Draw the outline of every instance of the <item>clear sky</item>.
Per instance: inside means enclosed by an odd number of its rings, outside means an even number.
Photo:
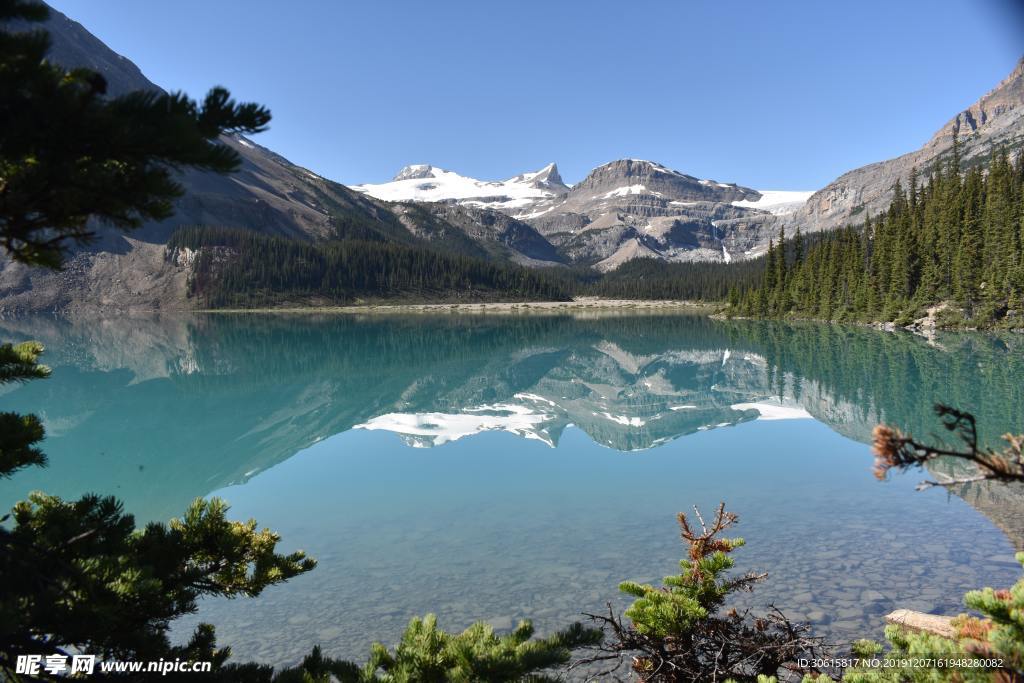
[[[50,0],[52,4],[134,62],[158,85],[200,96],[212,85],[225,84],[238,98],[268,104],[274,116],[271,129],[256,141],[323,175],[348,184],[385,181],[407,163],[429,163],[483,179],[501,179],[556,161],[567,183],[578,181],[594,166],[622,157],[648,158],[697,176],[764,189],[817,189],[846,170],[915,149],[953,115],[996,85],[1024,52],[1024,16],[1015,0],[696,0],[544,1],[236,0]]]

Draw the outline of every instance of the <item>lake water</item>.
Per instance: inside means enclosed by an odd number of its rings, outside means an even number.
[[[0,484],[0,503],[5,509],[33,488],[71,498],[88,491],[117,494],[140,522],[175,516],[196,496],[225,497],[237,518],[253,518],[282,534],[281,550],[304,549],[320,561],[316,570],[252,599],[210,600],[177,627],[182,638],[200,620],[212,622],[237,659],[292,664],[318,642],[331,654],[363,660],[373,639],[393,643],[410,617],[436,611],[444,628],[460,629],[481,618],[504,628],[527,616],[545,633],[611,603],[624,606],[615,586],[624,579],[655,581],[677,570],[682,551],[674,516],[696,504],[710,511],[720,500],[741,516],[738,531],[749,543],[735,555],[740,568],[768,571],[769,579],[743,601],[755,607],[773,602],[835,641],[882,634],[882,615],[898,607],[956,614],[968,588],[1010,585],[1020,573],[1012,552],[1024,546],[1024,494],[1018,489],[980,484],[955,492],[913,490],[928,473],[912,472],[880,483],[871,476],[870,431],[879,420],[925,435],[942,431],[930,409],[939,400],[976,411],[984,438],[1024,428],[1024,337],[950,333],[933,339],[838,326],[719,321],[678,315],[332,317],[255,315],[67,322],[49,319],[0,322],[0,340],[43,340],[53,378],[2,390],[0,410],[36,411],[45,420],[50,468],[25,471]]]

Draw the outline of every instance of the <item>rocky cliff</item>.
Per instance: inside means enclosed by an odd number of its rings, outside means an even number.
[[[871,164],[848,172],[811,196],[804,207],[797,211],[790,222],[802,226],[805,231],[829,230],[850,223],[860,222],[867,214],[876,215],[887,210],[892,194],[892,188],[897,180],[905,181],[914,167],[924,174],[938,162],[952,154],[954,135],[960,140],[963,163],[967,166],[983,161],[1002,146],[1013,152],[1024,145],[1024,58],[1010,74],[997,87],[951,119],[922,148],[896,158]]]
[[[758,191],[735,184],[697,178],[649,160],[621,159],[598,167],[562,197],[532,206],[527,218],[572,261],[589,264],[603,271],[611,270],[627,260],[643,257],[671,260],[715,260],[732,259],[722,240],[727,236],[716,227],[721,219],[747,218],[756,223],[770,219],[770,213],[754,208],[736,206],[735,202],[748,202],[754,205],[763,197]]]

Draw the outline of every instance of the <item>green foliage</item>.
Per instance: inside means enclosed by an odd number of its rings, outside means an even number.
[[[272,676],[269,671],[264,670],[259,672],[263,675],[246,678],[254,683],[258,681],[273,681],[273,683],[335,683],[357,683],[363,680],[363,670],[353,663],[343,660],[337,660],[323,656],[320,646],[315,646],[310,654],[306,656],[301,664],[295,667],[283,670]]]
[[[944,681],[956,681],[962,683],[987,683],[991,681],[990,670],[964,667],[950,668],[937,668],[922,666],[918,663],[933,658],[960,659],[973,656],[966,652],[954,641],[928,633],[914,633],[897,626],[890,625],[885,628],[885,636],[892,649],[882,655],[880,645],[869,649],[870,657],[878,657],[880,662],[885,662],[884,666],[863,666],[847,669],[842,680],[848,683],[936,683]],[[911,659],[917,660],[917,664],[901,663]]]
[[[662,588],[628,582],[620,583],[620,590],[638,598],[625,612],[640,633],[655,638],[682,638],[698,623],[717,611],[731,592],[745,588],[764,577],[751,574],[738,578],[728,579],[723,575],[736,564],[729,553],[745,544],[742,538],[718,538],[719,533],[736,522],[736,516],[724,511],[724,506],[720,506],[712,527],[706,527],[701,518],[701,533],[694,530],[685,514],[680,513],[678,517],[683,539],[689,544],[689,557],[680,560],[681,574],[664,578]]]
[[[614,637],[602,650],[611,653],[594,661],[629,655],[633,670],[643,682],[673,683],[715,680],[756,681],[762,676],[774,676],[784,665],[795,671],[800,671],[796,659],[813,656],[821,641],[807,636],[808,627],[790,622],[778,609],[757,617],[733,609],[722,611],[728,596],[738,591],[749,590],[766,575],[749,573],[734,578],[727,575],[734,565],[731,552],[745,544],[741,538],[720,538],[721,533],[736,523],[738,517],[725,511],[724,504],[719,506],[711,523],[707,524],[695,507],[696,526],[682,512],[678,517],[682,537],[688,548],[688,557],[680,561],[681,573],[664,579],[662,587],[624,581],[619,589],[637,598],[623,614],[633,623],[625,625],[610,612],[608,616],[590,615],[608,629]]]
[[[471,301],[498,297],[516,300],[568,300],[572,296],[564,283],[522,267],[492,263],[475,258],[443,253],[428,248],[381,242],[346,240],[318,244],[292,239],[265,236],[242,230],[190,227],[177,230],[169,240],[169,248],[187,248],[199,251],[190,287],[192,293],[211,308],[262,306],[313,299],[325,303],[346,303],[358,298],[406,297]]]
[[[45,455],[34,446],[44,438],[44,431],[41,421],[34,415],[22,415],[11,412],[0,412],[0,478],[8,477],[21,468],[32,465],[45,465],[46,461]],[[37,342],[26,342],[16,345],[8,343],[0,345],[0,385],[12,382],[21,382],[48,377],[51,371],[47,366],[38,364],[38,357],[43,351],[43,346]]]
[[[722,301],[727,300],[731,289],[749,289],[759,281],[766,263],[761,259],[746,260],[728,264],[711,262],[669,263],[658,259],[644,258],[629,261],[609,272],[592,284],[580,286],[579,293],[618,299],[642,299]]]
[[[221,666],[229,651],[216,649],[212,627],[202,624],[185,646],[171,646],[167,633],[173,618],[195,611],[199,597],[249,595],[311,569],[315,563],[301,553],[277,554],[277,535],[250,522],[227,521],[227,506],[219,500],[196,501],[181,518],[167,525],[152,523],[140,531],[114,498],[91,495],[70,502],[35,491],[0,520],[0,672],[12,671],[18,654],[58,654],[74,649],[120,659],[208,659]],[[239,157],[216,139],[223,133],[261,131],[269,120],[269,112],[255,104],[235,104],[223,88],[213,88],[200,105],[181,94],[139,92],[105,99],[106,84],[101,75],[82,69],[69,72],[45,60],[50,38],[44,31],[0,32],[0,243],[13,259],[32,265],[59,268],[69,244],[89,241],[94,235],[91,219],[124,229],[171,215],[171,201],[182,192],[172,175],[184,166],[223,173],[237,168]],[[22,467],[46,463],[38,445],[45,433],[37,416],[4,413],[0,415],[0,476],[8,477]],[[37,362],[43,346],[32,342],[0,345],[0,385],[48,377],[50,370]],[[49,15],[45,5],[21,0],[0,0],[0,20],[42,21]]]
[[[349,662],[324,658],[317,647],[299,667],[280,672],[273,680],[277,683],[329,683],[331,675],[341,683],[452,683],[532,681],[536,682],[560,680],[543,674],[543,670],[567,663],[572,649],[599,643],[603,637],[601,630],[585,628],[578,623],[563,631],[542,639],[534,638],[534,629],[529,621],[521,621],[511,633],[498,636],[489,624],[477,622],[458,635],[438,629],[435,616],[430,614],[423,618],[413,618],[393,651],[379,643],[373,644],[368,662],[361,668]]]
[[[970,592],[965,595],[965,603],[968,608],[975,610],[988,618],[991,624],[991,629],[988,634],[988,642],[994,652],[1006,660],[1008,667],[1020,674],[1024,674],[1024,577],[1008,590],[994,590],[990,588]],[[1024,566],[1024,553],[1017,553],[1016,560]]]
[[[95,238],[95,226],[88,224],[91,219],[123,229],[138,227],[146,220],[167,218],[172,214],[172,201],[183,193],[173,174],[184,166],[222,173],[234,170],[241,162],[235,152],[216,140],[223,133],[250,133],[262,131],[270,120],[269,111],[255,104],[236,104],[224,88],[213,88],[199,104],[182,93],[134,92],[113,98],[106,97],[106,82],[100,74],[84,69],[68,71],[46,60],[50,39],[45,31],[0,32],[0,175],[0,242],[15,261],[58,268],[70,244],[87,242]],[[49,12],[44,5],[20,0],[0,0],[0,20],[43,20]]]
[[[816,677],[809,674],[801,678],[801,683],[830,683],[832,679],[827,676],[820,676]],[[758,675],[755,683],[779,683],[776,676]],[[728,679],[723,683],[739,683],[734,679]]]
[[[943,313],[941,324],[989,326],[1005,319],[1018,326],[1024,315],[1024,154],[1013,164],[1005,151],[999,151],[984,167],[976,165],[962,173],[958,154],[938,165],[920,187],[916,170],[912,171],[907,188],[897,181],[888,211],[875,219],[868,217],[860,228],[850,226],[821,236],[806,249],[802,239],[772,244],[767,255],[764,274],[759,284],[746,288],[729,308],[735,314],[766,317],[792,316],[833,320],[892,321],[905,325],[923,314],[926,307],[948,301],[958,310]]]
[[[38,358],[44,352],[44,347],[38,342],[30,341],[15,345],[8,343],[0,345],[0,384],[16,381],[22,382],[34,379],[42,379],[48,377],[51,371],[47,366],[38,364]]]
[[[734,566],[735,560],[727,554],[744,544],[743,539],[714,539],[693,541],[690,559],[680,560],[681,574],[663,579],[664,587],[660,588],[633,582],[624,582],[619,586],[620,590],[638,598],[625,612],[639,632],[652,637],[663,638],[676,637],[691,630],[695,624],[717,610],[721,606],[728,594],[742,586],[735,580],[725,580],[722,575]],[[687,524],[685,516],[680,515],[680,524]],[[751,576],[749,580],[758,580]]]
[[[884,633],[891,649],[883,654],[881,646],[870,641],[858,641],[854,648],[854,655],[881,659],[885,664],[880,667],[858,667],[847,671],[843,680],[852,683],[930,683],[942,681],[956,681],[964,683],[989,683],[995,670],[1005,677],[998,680],[1015,680],[1024,675],[1024,577],[1008,590],[985,589],[966,593],[964,600],[967,607],[981,614],[982,618],[961,615],[952,622],[958,633],[954,640],[933,634],[913,632],[896,625],[887,626]],[[964,660],[1002,660],[1003,668],[996,670],[979,666],[921,666],[930,659]],[[1016,559],[1024,566],[1024,553],[1017,553]]]
[[[599,630],[582,628],[579,624],[546,639],[533,639],[533,627],[529,621],[523,621],[509,634],[497,636],[490,625],[480,622],[455,635],[438,630],[435,615],[427,615],[426,619],[413,618],[392,654],[381,644],[374,645],[361,680],[393,683],[494,681],[547,680],[543,677],[530,674],[568,661],[571,648],[597,643],[603,635]]]
[[[226,504],[216,499],[195,501],[183,517],[166,524],[151,523],[140,531],[114,498],[89,495],[71,503],[36,491],[12,509],[13,527],[0,527],[0,572],[5,577],[0,587],[0,630],[7,640],[0,649],[0,664],[11,664],[17,654],[52,653],[72,647],[91,653],[122,659],[158,659],[172,652],[167,633],[172,618],[195,611],[197,598],[206,595],[253,596],[270,586],[312,569],[316,563],[299,551],[286,555],[276,553],[278,536],[266,529],[258,530],[255,521],[228,521]]]
[[[47,461],[45,456],[36,445],[44,438],[44,427],[36,415],[23,415],[11,412],[0,412],[0,478],[10,477],[13,473],[27,466],[45,466]]]
[[[342,239],[320,243],[207,226],[180,227],[169,239],[168,248],[199,250],[189,291],[211,308],[272,306],[284,303],[340,304],[362,299],[398,298],[427,301],[545,300],[564,301],[576,294],[627,299],[724,300],[730,292],[755,284],[765,267],[761,259],[733,264],[707,263],[668,263],[653,259],[635,259],[602,276],[587,268],[529,268],[487,261],[448,243],[442,248],[432,242],[403,244],[392,240],[346,236]]]

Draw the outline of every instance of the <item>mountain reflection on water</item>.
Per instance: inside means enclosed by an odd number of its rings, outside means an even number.
[[[325,438],[352,429],[393,431],[414,448],[439,446],[482,431],[501,430],[556,446],[566,427],[574,424],[596,442],[619,451],[641,451],[696,432],[758,419],[814,418],[849,438],[868,443],[873,425],[883,420],[922,436],[941,431],[931,409],[937,400],[975,411],[983,438],[1024,429],[1024,339],[1019,335],[944,334],[931,341],[912,335],[830,325],[715,320],[682,315],[608,316],[416,316],[213,315],[71,322],[45,318],[0,322],[2,340],[40,339],[48,348],[44,360],[55,369],[52,379],[4,389],[0,410],[37,411],[45,421],[50,468],[29,470],[0,485],[0,501],[6,508],[31,488],[71,497],[90,490],[116,493],[141,521],[178,515],[191,499],[245,480]],[[1024,538],[1024,497],[1019,489],[982,483],[956,492],[1005,530],[1019,548]]]

